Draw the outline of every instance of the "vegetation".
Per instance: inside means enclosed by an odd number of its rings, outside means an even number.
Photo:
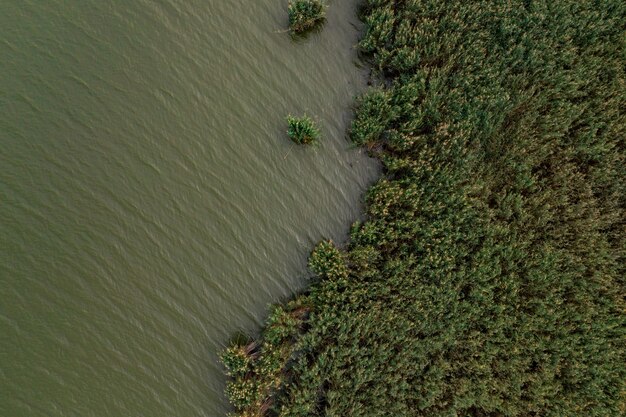
[[[384,81],[360,98],[350,136],[382,160],[387,174],[367,194],[367,221],[352,226],[349,245],[343,252],[330,242],[323,242],[313,251],[308,265],[318,278],[306,293],[282,307],[275,307],[255,349],[231,348],[224,356],[233,376],[228,390],[240,416],[498,416],[620,416],[626,414],[625,198],[626,81],[624,71],[626,3],[618,0],[491,1],[366,0],[361,12],[368,29],[359,46]]]
[[[292,33],[301,34],[313,29],[325,21],[325,5],[319,0],[294,0],[289,2],[288,8],[289,20],[289,26]]]
[[[308,144],[316,142],[321,136],[320,132],[311,118],[305,115],[301,117],[287,116],[288,128],[287,134],[291,140],[298,144]]]

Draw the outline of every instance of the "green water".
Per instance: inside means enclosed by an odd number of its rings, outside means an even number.
[[[281,31],[286,25],[286,0],[225,1],[221,0],[1,0],[0,5],[0,416],[169,416],[221,416],[229,409],[223,394],[225,379],[216,354],[238,328],[254,333],[262,323],[267,304],[283,299],[307,284],[306,257],[315,242],[324,237],[344,241],[349,224],[359,216],[362,193],[377,175],[376,164],[350,145],[345,136],[354,96],[366,86],[354,49],[359,30],[353,0],[332,1],[325,30],[297,43]],[[292,148],[284,133],[286,114],[306,112],[319,118],[325,140],[318,149]]]

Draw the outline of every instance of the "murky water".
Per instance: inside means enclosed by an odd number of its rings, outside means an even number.
[[[283,299],[307,284],[306,258],[314,243],[325,236],[342,241],[350,223],[359,216],[362,193],[377,175],[376,164],[350,145],[345,136],[354,95],[364,88],[364,70],[359,68],[354,47],[359,34],[354,0],[332,1],[325,30],[297,43],[284,33],[287,1],[265,0],[1,0],[0,5],[0,417],[97,416],[221,416],[228,410],[223,391],[225,380],[216,355],[236,330],[258,331],[269,303]],[[306,112],[319,119],[325,139],[317,149],[293,147],[285,136],[285,115]]]

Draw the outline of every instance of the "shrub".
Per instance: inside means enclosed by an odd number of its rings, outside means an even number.
[[[289,312],[279,305],[273,308],[266,325],[266,328],[264,333],[264,337],[267,342],[273,345],[278,345],[288,338],[296,334],[298,326],[298,320]]]
[[[379,140],[381,136],[388,126],[395,114],[391,103],[391,94],[381,89],[372,89],[357,100],[357,111],[350,130],[352,140],[359,145],[364,145],[371,144]]]
[[[226,393],[228,396],[231,403],[236,407],[240,409],[243,409],[254,404],[258,396],[257,386],[253,380],[244,378],[235,378],[227,383],[226,389]]]
[[[321,278],[336,279],[347,278],[348,271],[342,254],[336,247],[332,241],[328,240],[329,241],[323,241],[318,244],[309,257],[308,264],[309,269]]]
[[[221,360],[228,370],[228,375],[235,377],[240,377],[245,375],[251,367],[251,356],[245,349],[243,346],[232,346],[221,353]]]
[[[295,0],[289,2],[288,8],[289,20],[289,26],[292,33],[301,34],[314,28],[321,24],[325,19],[325,6],[320,0]]]
[[[298,144],[308,144],[316,142],[321,137],[320,133],[313,120],[305,115],[301,117],[287,116],[288,128],[287,133],[291,140]]]

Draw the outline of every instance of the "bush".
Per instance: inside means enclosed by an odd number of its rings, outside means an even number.
[[[268,319],[264,335],[265,340],[270,344],[274,345],[278,345],[290,337],[294,336],[297,332],[299,323],[297,319],[289,312],[285,310],[282,306],[275,306],[272,310]]]
[[[309,269],[321,278],[326,279],[336,279],[347,278],[348,272],[342,253],[338,250],[332,241],[328,240],[329,241],[323,241],[318,244],[309,257],[308,264]]]
[[[251,365],[252,359],[250,355],[243,346],[232,346],[227,349],[220,355],[222,363],[226,366],[228,375],[235,377],[243,377],[249,370]]]
[[[310,144],[315,142],[321,137],[320,133],[313,120],[310,117],[306,116],[298,117],[288,116],[287,119],[288,125],[288,129],[287,133],[291,140],[298,144]]]
[[[264,330],[258,341],[248,342],[243,341],[228,348],[220,354],[222,362],[225,366],[227,375],[232,377],[226,388],[226,393],[231,403],[237,410],[237,416],[242,417],[254,416],[258,417],[266,415],[273,406],[273,398],[288,379],[288,371],[293,361],[293,355],[300,345],[294,343],[302,332],[309,314],[311,301],[308,296],[300,296],[283,305],[274,306],[271,311]]]
[[[289,26],[292,33],[301,34],[314,28],[321,24],[325,19],[325,7],[321,1],[317,0],[295,0],[289,2],[288,8],[289,18]]]
[[[236,407],[242,409],[249,407],[254,404],[258,397],[257,386],[253,380],[244,378],[237,378],[227,382],[226,392],[231,403]]]

